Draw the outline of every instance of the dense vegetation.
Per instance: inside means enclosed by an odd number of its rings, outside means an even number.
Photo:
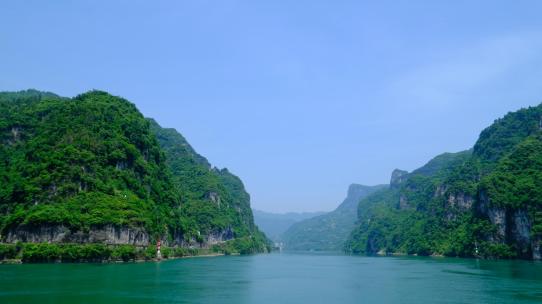
[[[344,242],[350,232],[354,229],[357,216],[357,204],[359,200],[386,186],[366,186],[354,184],[349,187],[347,197],[334,211],[293,224],[282,236],[284,243],[286,249],[291,250],[339,251],[343,248]]]
[[[222,231],[226,229],[232,229],[237,241],[232,244],[239,244],[239,251],[261,252],[269,249],[269,244],[264,234],[260,232],[254,223],[252,211],[250,207],[250,197],[244,188],[242,181],[226,169],[213,169],[206,159],[195,152],[182,135],[173,129],[161,128],[154,120],[150,120],[151,129],[156,136],[166,156],[166,163],[172,173],[173,182],[180,194],[181,200],[181,226],[186,238],[196,237],[213,232]]]
[[[0,235],[3,239],[10,232],[37,227],[61,225],[73,232],[86,233],[93,228],[108,225],[141,229],[147,233],[152,242],[159,238],[172,241],[174,236],[181,234],[186,241],[204,242],[207,233],[233,230],[232,237],[252,243],[242,248],[253,248],[252,252],[263,251],[267,246],[265,237],[253,223],[248,196],[240,180],[225,170],[212,169],[206,160],[197,154],[175,130],[160,128],[154,121],[145,119],[132,103],[101,91],[92,91],[73,98],[62,98],[54,94],[30,90],[16,93],[0,93]]]
[[[542,137],[540,129],[540,120],[542,116],[542,105],[508,114],[483,131],[472,150],[454,154],[447,153],[437,157],[421,168],[403,177],[400,182],[361,201],[358,208],[358,226],[352,233],[345,248],[349,252],[371,254],[379,252],[384,254],[399,253],[404,254],[462,256],[539,258],[542,233]]]
[[[4,260],[8,260],[27,262],[88,262],[121,261],[152,260],[156,259],[157,251],[155,246],[150,246],[143,248],[132,245],[127,245],[109,246],[99,243],[78,244],[70,243],[18,243],[14,244],[0,244],[0,261]],[[226,243],[222,245],[218,245],[208,248],[162,247],[161,254],[163,259],[204,255],[240,253],[251,253],[254,251],[238,251],[239,247]]]
[[[0,149],[0,178],[3,186],[0,190],[0,213],[2,217],[2,232],[22,225],[63,224],[75,230],[86,230],[92,225],[113,224],[117,225],[140,226],[155,234],[165,233],[165,227],[157,222],[157,218],[173,218],[170,214],[179,201],[166,170],[163,154],[146,121],[133,104],[102,92],[88,92],[70,100],[30,91],[19,94],[0,94],[0,127],[2,138]]]

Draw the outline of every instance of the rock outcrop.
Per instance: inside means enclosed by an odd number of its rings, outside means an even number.
[[[542,133],[540,127],[540,118],[542,114],[542,105],[509,113],[482,131],[473,148],[459,153],[444,153],[432,159],[422,167],[409,173],[399,170],[393,171],[389,190],[383,194],[369,196],[359,204],[372,206],[359,213],[358,227],[352,233],[346,249],[355,253],[370,253],[386,251],[423,255],[432,254],[471,257],[541,259],[540,244],[542,237],[542,192],[540,188],[542,181]]]
[[[107,225],[100,227],[92,227],[88,232],[76,231],[72,231],[64,225],[43,225],[36,227],[26,226],[15,229],[8,232],[4,241],[8,243],[22,242],[35,243],[102,243],[110,245],[116,245],[127,244],[144,247],[150,245],[150,238],[147,232],[142,229],[138,228],[118,227],[113,225]]]
[[[399,169],[394,169],[392,173],[390,183],[390,187],[395,189],[400,187],[400,186],[406,179],[408,175],[408,171],[401,170]]]

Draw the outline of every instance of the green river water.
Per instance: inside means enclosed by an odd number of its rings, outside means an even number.
[[[400,257],[365,257],[328,254],[275,253],[264,255],[190,258],[156,262],[108,264],[42,264],[0,265],[0,303],[245,303],[459,303],[542,303],[542,263],[523,261],[493,261],[469,259]]]

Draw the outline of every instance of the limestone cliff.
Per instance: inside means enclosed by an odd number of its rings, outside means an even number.
[[[503,258],[541,259],[540,242],[542,235],[542,163],[542,132],[539,124],[542,113],[542,105],[510,113],[493,124],[482,132],[473,149],[458,153],[446,153],[436,157],[422,167],[410,173],[397,170],[393,172],[389,189],[371,195],[360,202],[358,224],[346,245],[346,250],[356,253],[399,253],[424,255],[435,254],[453,256],[475,256]]]

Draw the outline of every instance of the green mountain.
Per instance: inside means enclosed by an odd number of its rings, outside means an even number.
[[[264,234],[260,232],[254,222],[252,210],[250,206],[250,196],[246,191],[241,180],[226,169],[213,168],[204,157],[196,153],[183,136],[174,129],[161,128],[154,120],[149,119],[151,131],[155,134],[158,141],[166,156],[166,164],[171,171],[173,184],[180,195],[181,212],[180,223],[182,228],[180,234],[175,234],[175,238],[193,239],[200,241],[202,234],[207,236],[208,241],[221,241],[236,238],[236,246],[248,252],[257,252],[265,250],[267,240]],[[183,239],[179,239],[177,243],[183,243]]]
[[[496,120],[493,124],[482,132],[473,149],[458,153],[448,153],[438,156],[423,167],[410,173],[402,171],[395,171],[389,188],[380,191],[362,200],[358,207],[358,223],[345,247],[348,252],[372,254],[376,253],[389,254],[394,253],[428,255],[432,254],[451,256],[541,259],[542,223],[542,105],[507,114],[504,118]]]
[[[293,224],[281,237],[287,250],[304,250],[327,251],[341,251],[350,233],[354,229],[357,216],[357,206],[360,200],[376,191],[385,187],[384,185],[374,186],[365,186],[356,184],[352,184],[349,188],[345,199],[334,211]]]
[[[298,213],[294,212],[284,213],[273,213],[256,210],[254,210],[254,219],[259,228],[272,240],[276,242],[281,242],[281,237],[283,233],[287,230],[294,224],[301,221],[321,215],[326,213],[324,212],[306,212]]]
[[[195,152],[181,135],[172,129],[163,129],[154,121],[145,119],[133,104],[124,99],[98,91],[92,91],[73,98],[63,98],[51,93],[29,90],[15,93],[7,92],[0,93],[0,179],[2,183],[0,190],[0,238],[1,242],[101,244],[146,247],[160,239],[165,245],[173,247],[206,248],[228,242],[244,252],[262,251],[267,248],[265,237],[254,224],[247,194],[241,181],[225,169],[213,169],[206,160]]]

